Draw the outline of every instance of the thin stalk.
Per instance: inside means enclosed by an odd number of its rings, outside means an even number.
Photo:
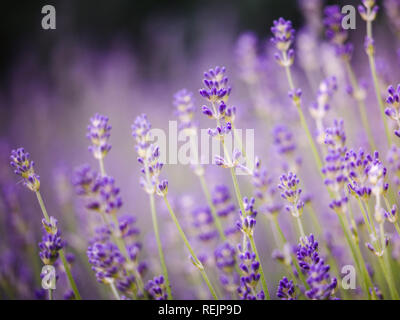
[[[381,115],[384,125],[385,132],[389,148],[392,144],[392,138],[390,133],[389,130],[385,113],[385,109],[381,94],[379,82],[377,75],[376,68],[374,53],[369,50],[367,50],[368,59],[374,86],[376,98],[379,106]],[[373,39],[372,32],[372,23],[371,21],[367,21],[367,37],[371,39]],[[368,8],[369,12],[370,8]]]
[[[107,217],[102,211],[102,218],[104,222],[107,226],[111,233],[113,240],[119,249],[126,259],[127,261],[131,260],[127,249],[125,241],[122,238],[115,234],[115,233],[111,227]],[[144,289],[143,279],[135,267],[133,271],[138,288],[142,293],[143,291],[144,296],[148,296],[145,290]],[[106,173],[103,158],[99,158],[99,164],[101,175],[102,177],[106,176]],[[114,213],[112,216],[112,218],[116,228],[118,228],[119,224],[117,217]],[[113,289],[113,287],[110,288]]]
[[[67,277],[72,290],[73,290],[74,294],[76,300],[81,300],[81,297],[78,290],[74,279],[72,275],[64,254],[64,250],[62,248],[59,252]],[[37,197],[41,210],[46,221],[49,222],[50,220],[46,207],[45,207],[43,199],[40,193],[40,191],[36,191],[35,193]]]
[[[377,150],[373,135],[370,127],[366,111],[366,106],[364,100],[356,97],[355,99],[356,99],[361,117],[362,124],[367,135],[367,136],[371,150],[372,151]],[[355,91],[356,92],[360,91],[359,90],[359,85],[353,69],[348,59],[344,60],[345,65],[351,84]]]
[[[120,237],[116,235],[114,237],[114,241],[115,241],[119,249],[123,254],[127,260],[129,262],[130,258],[126,245],[125,241]],[[141,292],[145,295],[146,295],[142,278],[140,274],[136,268],[134,266],[133,271],[138,287]],[[118,228],[119,223],[117,218],[115,214],[112,215],[112,216],[114,224],[115,224],[116,228]]]
[[[253,252],[256,254],[256,258],[257,260],[260,264],[260,271],[261,281],[264,292],[266,295],[267,299],[270,299],[269,291],[268,290],[266,280],[264,274],[262,265],[258,253],[253,237],[249,235],[249,239],[252,247]],[[243,202],[240,190],[235,171],[233,170],[235,170],[232,166],[231,171],[230,169],[235,192],[236,198],[241,211],[245,217],[246,213]],[[245,247],[242,248],[245,249]]]
[[[305,238],[306,237],[305,234],[304,230],[300,217],[296,217],[296,218],[298,225],[300,233],[302,238]]]
[[[226,237],[224,231],[222,227],[221,221],[218,215],[215,207],[212,201],[212,199],[205,180],[203,175],[198,175],[199,178],[203,192],[206,198],[206,200],[211,211],[214,221],[214,223],[219,233],[220,237],[223,241],[226,241]]]
[[[211,293],[215,300],[218,300],[218,297],[204,269],[204,267],[194,252],[183,230],[180,225],[178,220],[168,200],[166,195],[163,197],[169,212],[176,226],[181,237],[190,253],[192,258],[195,265],[199,270]]]
[[[260,270],[259,268],[260,274],[260,278],[263,289],[266,296],[267,300],[270,300],[270,295],[267,287],[266,280],[264,274],[263,268],[261,262],[257,248],[254,241],[253,235],[248,235],[252,249],[256,256],[257,261],[260,262]]]
[[[354,247],[350,237],[345,223],[342,214],[339,213],[338,215],[340,223],[341,226],[347,242],[349,246],[355,263],[357,268],[360,272],[363,278],[364,290],[367,294],[369,298],[371,298],[369,290],[372,286],[373,285],[369,285],[370,281],[368,280],[367,273],[368,273],[366,269],[365,264],[362,268],[360,265],[360,261],[363,262],[363,259],[359,257],[358,253],[360,253],[359,250],[358,246]],[[357,248],[358,250],[355,249]]]
[[[48,298],[49,296],[48,300],[53,300],[53,290],[52,289],[48,289]]]
[[[100,168],[101,176],[104,176],[102,177],[106,176],[106,174],[104,164],[103,158],[100,158],[99,160],[99,164]]]
[[[322,170],[322,162],[316,146],[311,134],[308,126],[303,112],[299,101],[295,102],[300,119],[301,125],[306,133],[313,155],[319,171],[322,176],[321,168]],[[286,75],[289,83],[290,90],[294,90],[295,88],[291,72],[290,66],[285,66]],[[284,51],[284,57],[286,61],[286,53]]]
[[[168,295],[168,299],[172,299],[172,295],[168,272],[166,265],[159,232],[159,229],[157,217],[155,203],[154,194],[149,194],[150,205],[151,209],[151,214],[152,218],[153,228],[155,234],[160,260],[161,265],[163,274],[166,282],[167,293]]]
[[[116,300],[121,300],[121,299],[117,290],[114,283],[112,281],[110,284],[110,287],[114,296]]]

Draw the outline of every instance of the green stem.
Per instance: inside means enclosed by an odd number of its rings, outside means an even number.
[[[223,241],[226,241],[226,237],[224,231],[222,227],[221,221],[217,213],[216,209],[214,205],[205,180],[203,175],[198,175],[202,188],[203,192],[206,198],[206,200],[211,211],[214,221],[214,223],[219,233],[220,237]]]
[[[366,111],[366,106],[364,100],[361,98],[356,96],[355,98],[358,104],[359,110],[361,116],[362,124],[367,135],[370,147],[372,151],[377,149],[369,123]],[[352,86],[356,95],[359,91],[359,85],[353,69],[348,59],[344,60],[347,72]]]
[[[61,249],[59,253],[60,255],[60,257],[64,266],[65,271],[69,282],[74,293],[75,299],[77,300],[81,300],[81,297],[77,288],[76,284],[74,280],[67,261],[65,257],[65,254],[63,249]]]
[[[123,238],[117,235],[116,236],[110,227],[109,229],[112,233],[114,242],[116,243],[119,249],[123,254],[127,261],[131,260],[127,249],[126,244]],[[136,267],[133,267],[133,271],[139,290],[145,295],[146,295],[142,278]],[[112,218],[116,228],[118,228],[119,224],[119,222],[116,215],[112,213]]]
[[[114,296],[116,300],[121,300],[121,299],[117,290],[113,282],[111,282],[110,285],[110,287]]]
[[[308,126],[303,112],[301,108],[301,106],[299,101],[298,99],[295,103],[300,119],[301,125],[306,133],[307,138],[311,148],[314,158],[315,161],[317,165],[319,173],[323,176],[322,171],[321,173],[322,166],[322,162],[316,146],[313,139]],[[290,89],[292,92],[295,88],[291,72],[290,66],[285,66],[285,69]],[[284,56],[286,56],[286,53],[284,53]]]
[[[169,212],[176,226],[181,237],[190,253],[192,258],[195,265],[199,270],[211,293],[215,300],[219,299],[218,298],[216,293],[204,269],[204,267],[194,252],[183,230],[180,225],[178,220],[168,200],[166,195],[163,197]]]
[[[77,300],[81,300],[81,297],[78,290],[74,279],[72,275],[69,267],[64,254],[64,250],[62,248],[59,252],[65,271],[71,287],[74,293],[75,299]],[[43,199],[40,193],[40,191],[35,191],[40,206],[44,217],[47,222],[51,221],[50,220],[50,219],[43,201]]]
[[[249,235],[249,238],[252,249],[256,256],[257,261],[260,263],[260,270],[259,268],[260,274],[261,282],[264,292],[266,296],[267,300],[270,300],[270,296],[266,282],[263,269],[260,258],[258,252],[257,248],[254,241],[253,235]]]
[[[389,148],[392,144],[392,138],[390,133],[389,130],[385,113],[385,109],[381,94],[378,77],[377,77],[375,60],[374,56],[374,52],[367,52],[368,56],[369,64],[372,77],[375,91],[376,98],[379,106],[381,115],[384,125],[385,132]],[[367,21],[367,37],[371,39],[373,39],[372,30],[372,23],[371,21]],[[369,7],[368,10],[370,10]]]
[[[99,164],[100,168],[101,176],[104,176],[102,177],[106,176],[106,174],[104,164],[103,158],[100,158],[99,160]]]
[[[158,250],[161,265],[163,274],[166,282],[167,293],[168,295],[168,299],[172,299],[172,295],[168,272],[163,251],[161,240],[160,238],[158,222],[155,204],[154,194],[149,194],[150,203],[153,228],[155,234]]]
[[[131,260],[124,240],[119,236],[115,234],[115,232],[111,226],[108,219],[106,215],[102,211],[102,218],[104,222],[110,231],[113,240],[122,254],[123,254],[127,261]],[[133,271],[135,278],[135,280],[139,289],[144,295],[146,298],[147,294],[145,290],[144,291],[144,286],[142,278],[140,274],[135,267]],[[103,158],[98,158],[101,175],[102,177],[106,176],[106,173]],[[116,228],[118,229],[119,223],[116,215],[112,213],[112,218]],[[114,290],[116,290],[115,287],[114,285]],[[113,289],[113,286],[110,287]]]
[[[230,170],[235,191],[236,198],[241,211],[243,216],[245,217],[246,215],[246,210],[245,210],[240,190],[236,175],[233,166]],[[249,236],[253,252],[256,254],[256,258],[257,260],[260,264],[260,273],[262,285],[264,292],[266,295],[267,299],[270,299],[270,297],[265,278],[262,265],[258,253],[253,237],[254,236]],[[245,247],[243,247],[243,250],[245,250]]]

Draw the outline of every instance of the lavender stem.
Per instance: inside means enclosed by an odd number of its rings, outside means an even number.
[[[74,293],[75,299],[77,300],[81,300],[81,297],[78,290],[74,279],[72,275],[64,254],[64,250],[62,249],[58,252],[60,253],[60,257],[61,259],[71,287]],[[44,217],[47,222],[49,222],[50,221],[46,208],[44,204],[43,199],[39,191],[35,191],[35,192]]]
[[[199,270],[211,293],[215,300],[218,300],[218,297],[211,283],[210,282],[203,265],[197,257],[188,240],[183,230],[180,225],[178,220],[166,196],[163,196],[164,200],[172,218],[179,232],[181,237],[190,253],[192,258],[195,265]]]

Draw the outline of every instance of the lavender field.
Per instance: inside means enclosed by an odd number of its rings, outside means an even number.
[[[96,49],[69,36],[59,41],[46,59],[46,73],[40,57],[31,49],[18,56],[0,92],[0,299],[45,299],[184,300],[188,299],[277,300],[400,300],[400,228],[398,207],[400,191],[400,0],[353,0],[345,14],[341,9],[349,3],[317,0],[297,0],[298,16],[266,18],[263,34],[237,27],[235,14],[203,11],[192,17],[197,36],[189,46],[182,23],[161,17],[143,26],[152,46],[145,60],[124,37],[116,37],[111,45]]]

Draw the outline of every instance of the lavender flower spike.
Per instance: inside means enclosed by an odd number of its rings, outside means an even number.
[[[400,97],[399,99],[400,93],[400,83],[395,90],[393,86],[389,86],[388,91],[389,95],[386,100],[387,106],[385,110],[385,114],[396,123],[397,128],[394,132],[395,135],[400,138]]]
[[[30,158],[30,154],[23,149],[25,148],[19,148],[15,150],[12,150],[10,158],[11,160],[10,165],[14,168],[14,173],[22,177],[25,186],[29,189],[34,192],[38,191],[40,187],[40,177],[35,173],[34,168],[34,162]]]
[[[293,29],[291,21],[285,19],[281,17],[273,22],[273,26],[271,27],[271,31],[273,34],[271,41],[280,52],[275,54],[275,57],[279,64],[282,66],[288,67],[292,65],[294,60],[294,50],[289,48],[294,41],[295,30]]]
[[[95,158],[99,160],[104,158],[110,150],[112,146],[108,142],[110,135],[111,127],[108,123],[108,117],[97,113],[90,120],[90,125],[89,123],[87,137],[92,143],[88,150],[92,153]]]
[[[286,277],[283,277],[279,282],[279,284],[276,296],[282,300],[295,300],[296,298],[295,291],[295,287],[292,280],[289,281]]]

